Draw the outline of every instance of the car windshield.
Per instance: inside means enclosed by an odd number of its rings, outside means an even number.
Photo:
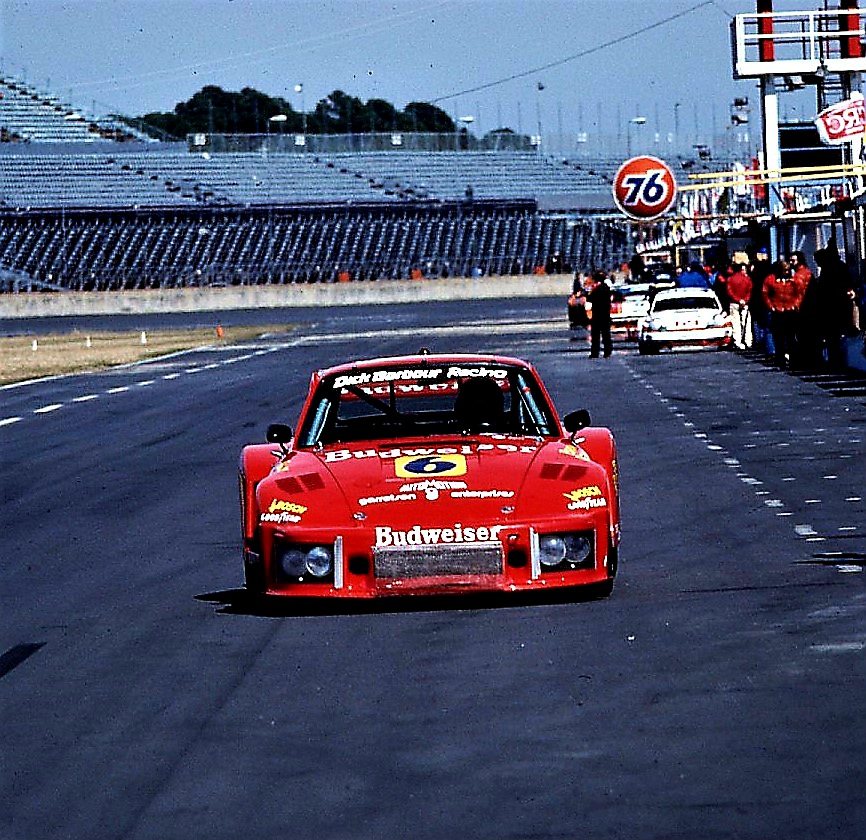
[[[548,436],[558,434],[555,416],[534,376],[526,369],[493,363],[459,362],[412,367],[388,366],[380,368],[364,367],[326,377],[319,385],[300,429],[299,445],[303,446],[436,435],[459,435],[483,433],[514,435]]]
[[[657,299],[654,304],[653,311],[657,313],[665,311],[682,310],[718,310],[717,302],[712,298],[704,296],[699,297],[670,297]]]

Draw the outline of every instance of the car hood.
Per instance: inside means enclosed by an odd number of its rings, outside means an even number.
[[[444,522],[479,523],[524,520],[538,521],[561,515],[590,499],[608,498],[607,473],[601,465],[594,463],[580,446],[565,439],[545,440],[491,435],[447,441],[331,447],[318,451],[296,451],[278,465],[256,490],[260,511],[276,524],[297,523],[312,527],[325,527],[352,521],[370,526],[395,522],[431,524]]]

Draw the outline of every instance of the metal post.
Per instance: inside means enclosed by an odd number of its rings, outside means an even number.
[[[864,208],[856,205],[853,211],[853,220],[857,265],[857,275],[861,277],[863,261],[866,257],[866,232],[864,232]],[[844,30],[857,31],[860,23],[858,8],[858,0],[841,0],[840,9],[850,12],[843,19]],[[855,36],[843,37],[840,47],[840,53],[843,58],[858,58],[862,56],[863,50],[859,37]],[[850,157],[846,162],[854,164],[862,164],[866,155],[862,134],[851,139],[849,150]],[[862,79],[860,71],[846,74],[845,95],[850,98],[853,93],[861,91]],[[851,187],[855,194],[859,194],[864,188],[864,178],[861,174],[851,177]]]
[[[768,175],[772,176],[781,170],[781,159],[779,135],[779,119],[778,98],[774,77],[766,76],[761,78],[762,121],[764,158],[764,169],[768,170]],[[767,183],[768,211],[771,217],[770,224],[770,261],[777,260],[781,250],[777,220],[783,207],[778,186],[772,183]]]

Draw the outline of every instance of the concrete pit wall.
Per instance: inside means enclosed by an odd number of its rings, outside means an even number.
[[[295,307],[328,307],[350,305],[429,302],[433,301],[530,297],[562,297],[564,301],[571,292],[572,275],[521,275],[506,277],[457,278],[366,282],[299,284],[272,286],[244,286],[217,288],[158,289],[115,292],[61,292],[13,293],[0,295],[0,318],[14,318],[211,311]]]

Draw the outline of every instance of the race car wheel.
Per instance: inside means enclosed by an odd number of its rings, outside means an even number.
[[[252,594],[259,594],[264,592],[265,588],[264,572],[261,560],[257,563],[250,563],[245,559],[243,564],[244,572],[244,581],[246,590]]]
[[[618,566],[618,548],[611,548],[608,558],[608,578],[600,583],[592,585],[592,597],[600,599],[609,597],[612,593]]]
[[[601,599],[610,597],[612,593],[614,585],[614,578],[608,578],[608,579],[598,584],[593,585],[593,596],[598,599]]]
[[[652,349],[646,342],[642,342],[638,341],[638,350],[640,355],[647,355],[652,353]]]

